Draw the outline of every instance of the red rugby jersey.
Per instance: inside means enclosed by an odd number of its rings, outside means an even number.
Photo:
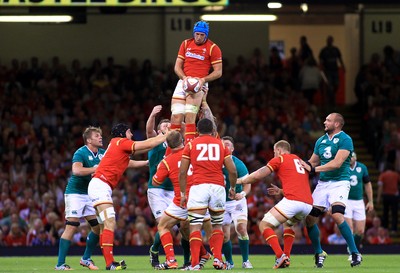
[[[201,78],[208,75],[211,67],[214,64],[222,62],[222,53],[219,47],[209,39],[202,45],[197,45],[193,38],[182,41],[178,53],[178,58],[184,59],[184,65],[183,70],[186,75],[192,77],[197,77]]]
[[[174,197],[173,201],[175,205],[180,206],[181,197],[180,193],[179,176],[179,171],[183,150],[183,146],[181,150],[174,151],[161,161],[158,166],[155,174],[153,177],[153,181],[161,185],[168,176],[172,182],[174,190]],[[187,197],[192,183],[192,166],[190,166],[188,171],[187,180],[186,193]]]
[[[313,201],[309,181],[309,174],[302,166],[300,162],[301,159],[295,154],[284,154],[271,160],[267,163],[267,167],[273,172],[277,172],[276,173],[282,184],[283,191],[286,198],[290,200],[294,200],[304,202],[312,205]]]
[[[187,143],[184,149],[182,157],[189,159],[191,164],[193,167],[193,185],[208,183],[216,184],[225,187],[225,180],[222,172],[222,168],[224,164],[224,159],[231,156],[230,150],[224,146],[221,140],[209,135],[200,135],[200,136]]]
[[[110,185],[113,190],[119,182],[121,177],[128,166],[130,158],[129,156],[134,153],[135,142],[126,138],[112,138],[110,143],[104,155],[97,168],[93,177],[98,178]]]

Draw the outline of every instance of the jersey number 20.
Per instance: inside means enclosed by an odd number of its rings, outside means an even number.
[[[200,150],[200,152],[197,158],[197,161],[219,161],[220,159],[220,147],[218,144],[212,143],[210,144],[197,144],[196,146],[196,150]]]

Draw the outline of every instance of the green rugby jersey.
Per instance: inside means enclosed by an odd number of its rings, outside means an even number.
[[[247,167],[245,165],[241,160],[234,156],[232,156],[233,161],[236,167],[238,180],[239,178],[243,178],[249,174],[248,171]],[[226,197],[226,201],[231,201],[233,200],[228,197],[229,193],[230,186],[229,175],[227,170],[224,166],[223,168],[223,172],[225,180]],[[243,187],[244,186],[237,184],[235,188],[236,193],[240,193],[243,189]]]
[[[359,162],[356,161],[355,164],[354,168],[350,168],[350,184],[351,186],[348,199],[351,200],[363,200],[364,194],[364,184],[370,182],[369,174],[367,168],[363,163]]]
[[[78,149],[74,154],[72,159],[72,163],[81,162],[85,168],[90,168],[98,165],[104,154],[105,150],[99,147],[97,154],[95,154],[85,145]],[[88,185],[92,177],[92,175],[81,176],[77,176],[72,174],[70,178],[66,187],[65,194],[88,194]]]
[[[167,177],[164,181],[160,186],[153,186],[152,183],[152,179],[155,174],[156,173],[158,164],[161,162],[164,157],[166,150],[167,146],[166,142],[164,142],[155,147],[148,152],[149,168],[149,173],[148,188],[161,188],[165,190],[172,191],[173,191],[173,185],[170,179]]]
[[[341,130],[340,132],[336,134],[330,140],[328,134],[321,136],[316,142],[314,149],[314,154],[318,155],[320,160],[320,164],[324,165],[334,159],[336,155],[339,150],[347,150],[350,152],[348,158],[343,162],[342,166],[338,169],[330,171],[320,173],[320,181],[337,181],[350,180],[350,162],[351,154],[354,149],[353,144],[351,137]]]

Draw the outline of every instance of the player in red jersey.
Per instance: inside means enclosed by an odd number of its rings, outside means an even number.
[[[174,197],[173,201],[164,212],[160,219],[158,226],[158,230],[160,235],[162,244],[166,255],[166,262],[162,263],[154,268],[159,270],[174,269],[178,267],[173,247],[173,238],[171,232],[170,232],[174,225],[180,223],[180,231],[183,237],[189,242],[189,228],[187,220],[188,214],[187,209],[180,207],[180,203],[181,199],[179,182],[178,178],[179,174],[179,169],[181,162],[182,153],[184,148],[182,134],[178,131],[173,131],[167,138],[167,143],[171,150],[171,154],[161,161],[153,178],[153,186],[161,185],[166,178],[169,177],[173,184],[174,190]],[[192,181],[192,168],[189,167],[187,179],[188,184],[186,190],[186,195],[188,194]],[[203,260],[203,265],[210,257],[203,244],[202,251],[206,259]]]
[[[208,90],[208,82],[214,81],[222,76],[222,54],[220,48],[208,38],[209,30],[208,22],[200,21],[194,24],[193,33],[193,38],[187,39],[182,42],[179,49],[174,69],[176,74],[180,79],[177,84],[172,97],[171,104],[171,129],[179,130],[183,121],[185,121],[185,144],[195,137],[196,129],[196,117],[199,110],[204,92],[199,90]],[[193,77],[199,80],[198,92],[189,93],[185,92],[183,88],[184,82],[188,77]],[[212,67],[212,73],[209,72]]]
[[[215,129],[214,123],[210,119],[204,118],[197,123],[197,128],[199,136],[186,144],[182,156],[179,177],[181,196],[181,207],[185,207],[186,199],[187,201],[188,216],[190,223],[190,248],[192,256],[192,264],[190,270],[196,270],[201,268],[199,258],[201,253],[202,240],[201,229],[204,217],[208,209],[211,216],[212,234],[209,243],[214,256],[214,261],[213,266],[217,269],[225,269],[226,265],[222,261],[222,251],[223,237],[222,225],[226,199],[224,176],[221,170],[224,165],[228,171],[230,184],[229,196],[233,199],[235,195],[235,189],[237,177],[236,168],[232,159],[230,150],[224,146],[221,140],[214,137]],[[189,190],[188,201],[186,196],[187,180],[187,173],[191,164],[193,167],[193,183]]]
[[[287,267],[290,263],[290,254],[294,239],[295,234],[291,227],[296,223],[300,221],[308,215],[312,209],[313,200],[309,183],[309,173],[302,167],[300,158],[296,155],[290,153],[291,148],[289,143],[283,139],[274,144],[274,158],[269,161],[265,166],[252,173],[240,182],[243,184],[253,183],[275,172],[282,183],[282,190],[275,186],[267,190],[270,195],[283,194],[283,199],[265,214],[258,227],[266,241],[271,247],[276,255],[276,261],[273,269]],[[274,230],[282,223],[284,227],[284,251],[280,245],[277,236]]]
[[[111,133],[112,138],[108,147],[88,186],[88,194],[94,205],[98,217],[99,223],[103,224],[104,228],[101,233],[100,238],[100,244],[106,264],[106,270],[119,270],[126,269],[126,265],[124,261],[118,262],[114,261],[113,250],[114,232],[116,224],[116,216],[113,204],[112,195],[112,191],[118,184],[126,168],[131,167],[133,168],[145,166],[148,161],[135,161],[130,159],[130,155],[137,153],[143,153],[164,142],[169,132],[157,136],[143,141],[137,141],[131,140],[133,135],[129,127],[125,124],[117,124],[112,128]]]

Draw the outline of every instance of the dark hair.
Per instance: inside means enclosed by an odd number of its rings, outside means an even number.
[[[214,126],[212,121],[211,120],[207,118],[202,118],[204,119],[199,120],[197,124],[197,129],[200,135],[201,134],[209,134],[213,133]]]
[[[128,125],[121,123],[114,125],[111,131],[111,134],[112,138],[119,137],[126,137],[126,131],[131,128]]]
[[[230,141],[234,146],[234,139],[230,136],[226,136],[222,137],[222,140],[227,140]]]
[[[170,120],[168,119],[164,119],[160,120],[160,121],[157,126],[157,130],[159,130],[161,126],[161,124],[166,123],[170,123]]]

